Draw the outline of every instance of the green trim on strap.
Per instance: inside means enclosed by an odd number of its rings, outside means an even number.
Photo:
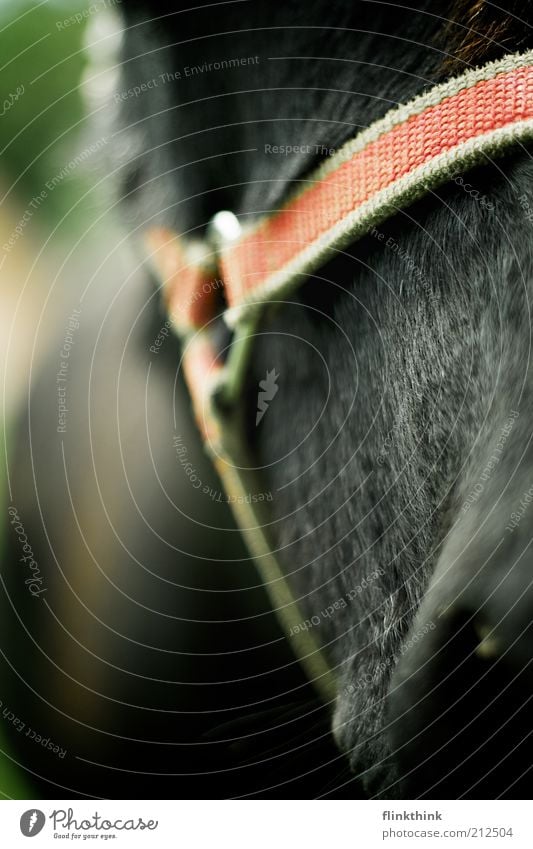
[[[230,355],[220,378],[213,389],[210,400],[210,413],[217,426],[220,441],[209,451],[227,492],[232,495],[231,505],[236,521],[259,571],[275,612],[297,659],[303,667],[309,679],[326,703],[333,701],[337,694],[336,678],[313,632],[295,627],[304,623],[306,618],[302,613],[269,539],[268,527],[273,518],[268,515],[265,502],[251,498],[260,491],[260,478],[250,466],[250,458],[245,447],[243,410],[239,403],[245,366],[249,363],[249,352],[254,337],[252,325],[247,324],[245,329],[239,327],[236,350]]]

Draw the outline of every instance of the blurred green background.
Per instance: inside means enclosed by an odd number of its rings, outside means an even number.
[[[88,33],[98,25],[96,13],[89,13],[89,5],[75,0],[35,2],[20,0],[0,0],[0,58],[1,68],[0,127],[0,244],[4,244],[33,198],[41,192],[52,175],[56,175],[83,148],[87,111],[87,74],[99,75],[98,63],[92,69],[86,48]],[[95,201],[91,191],[91,176],[85,168],[72,168],[66,179],[61,179],[34,216],[24,235],[24,246],[4,257],[0,286],[2,330],[8,325],[32,262],[52,233],[57,230],[55,239],[65,242],[84,227]],[[13,763],[5,744],[4,717],[0,713],[0,798],[33,798],[35,793],[25,776]],[[8,398],[7,419],[2,429],[2,450],[5,441],[13,400]],[[107,55],[105,31],[101,49],[94,51],[105,62]],[[0,473],[4,498],[4,453],[3,449],[0,458]],[[42,260],[38,275],[47,280]],[[78,22],[70,19],[77,13],[82,13]],[[0,349],[2,360],[5,352]]]
[[[24,87],[24,92],[4,114],[0,123],[0,171],[4,188],[12,188],[18,198],[32,197],[38,188],[45,185],[51,173],[65,161],[65,156],[76,144],[83,125],[84,108],[80,82],[88,64],[84,44],[87,26],[92,16],[84,17],[82,22],[58,29],[64,19],[84,9],[85,4],[76,2],[24,2],[20,0],[3,0],[0,4],[0,51],[2,74],[2,103]],[[83,182],[83,176],[79,173],[64,181],[50,195],[44,226],[52,227],[64,216],[87,187]],[[68,216],[72,226],[80,222],[73,220]]]

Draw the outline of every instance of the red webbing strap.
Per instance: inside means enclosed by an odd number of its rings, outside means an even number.
[[[150,256],[156,265],[158,276],[163,282],[163,292],[166,310],[171,319],[175,330],[182,337],[188,335],[191,329],[204,327],[213,316],[217,299],[217,293],[223,286],[222,280],[216,277],[216,254],[200,242],[188,243],[166,228],[153,228],[145,235],[146,246]]]
[[[228,306],[235,308],[233,322],[243,312],[242,308],[251,303],[284,296],[295,285],[299,285],[302,273],[309,273],[323,265],[333,252],[369,230],[372,226],[413,201],[449,177],[459,168],[464,170],[533,135],[533,71],[531,55],[510,57],[434,89],[407,105],[395,110],[346,145],[305,182],[304,187],[277,212],[261,221],[233,245],[229,245],[221,254],[221,266]]]
[[[217,258],[214,248],[183,240],[166,229],[151,229],[149,249],[158,266],[164,282],[167,303],[180,336],[200,327],[213,316],[217,289],[223,288],[229,308],[226,316],[232,325],[253,312],[252,305],[265,300],[283,298],[308,274],[322,265],[335,251],[365,234],[371,227],[406,206],[452,176],[533,137],[533,53],[511,55],[431,89],[408,104],[391,110],[385,117],[354,137],[305,181],[303,187],[276,212],[258,222],[233,243],[221,248]],[[216,264],[223,280],[216,278]]]

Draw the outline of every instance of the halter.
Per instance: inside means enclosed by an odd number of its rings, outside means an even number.
[[[169,230],[158,228],[147,231],[147,249],[162,282],[165,302],[174,328],[183,343],[183,365],[197,423],[231,502],[237,521],[260,572],[282,626],[308,676],[327,702],[336,696],[335,675],[298,607],[269,540],[269,515],[246,443],[242,387],[249,366],[255,330],[268,303],[285,299],[330,258],[371,229],[459,173],[505,153],[510,147],[533,139],[533,51],[493,62],[435,87],[394,110],[349,141],[311,175],[281,209],[245,228],[230,211],[217,214],[205,241],[183,239]],[[220,357],[213,330],[220,308],[221,290],[227,303],[222,316],[234,334],[227,358]]]

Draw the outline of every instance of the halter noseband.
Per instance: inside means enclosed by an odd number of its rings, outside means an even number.
[[[311,175],[280,210],[243,229],[231,212],[218,213],[207,242],[182,239],[167,229],[155,228],[147,232],[147,247],[162,282],[166,305],[176,332],[183,341],[183,365],[198,425],[230,499],[239,525],[258,566],[275,609],[298,658],[326,701],[336,697],[335,677],[311,630],[297,627],[305,622],[268,540],[269,520],[246,445],[243,411],[239,402],[257,324],[268,302],[284,300],[335,253],[368,233],[370,229],[454,176],[506,152],[510,147],[533,139],[533,52],[509,56],[436,86],[405,105],[392,109],[385,117],[357,135]],[[212,330],[219,309],[221,288],[227,305],[223,318],[235,333],[226,360],[219,357]]]

